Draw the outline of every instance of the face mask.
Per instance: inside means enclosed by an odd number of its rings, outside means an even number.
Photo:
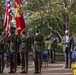
[[[10,33],[13,34],[15,32],[13,31]]]
[[[22,33],[25,34],[25,32]]]
[[[68,35],[68,33],[65,33],[65,35]]]
[[[39,33],[39,30],[37,28],[36,32]]]

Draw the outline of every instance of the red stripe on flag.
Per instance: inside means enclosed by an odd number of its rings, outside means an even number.
[[[11,8],[10,0],[5,0],[5,5],[6,3],[5,8],[5,13],[4,26],[4,30],[5,30],[7,35],[6,36],[6,40],[10,37],[11,33],[10,23],[12,19],[11,13],[11,9],[10,6]]]

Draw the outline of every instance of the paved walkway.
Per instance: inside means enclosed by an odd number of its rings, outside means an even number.
[[[73,75],[72,70],[73,69],[65,69],[63,68],[64,62],[58,61],[54,62],[56,63],[52,63],[50,64],[49,62],[48,67],[45,67],[44,63],[43,66],[42,70],[41,75]],[[14,74],[9,74],[8,71],[9,73],[9,68],[5,68],[4,71],[4,72],[5,73],[1,74],[0,75],[24,75],[26,74],[20,74],[21,68],[19,65],[17,68],[17,72]],[[32,60],[30,63],[29,61],[29,65],[28,74],[26,75],[36,75],[34,74],[34,66]],[[38,75],[40,74],[35,74]]]

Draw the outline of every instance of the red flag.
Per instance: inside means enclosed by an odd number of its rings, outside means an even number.
[[[5,15],[4,26],[4,30],[5,30],[7,35],[6,36],[6,41],[10,36],[11,34],[10,23],[12,19],[11,13],[11,9],[10,6],[11,8],[10,0],[5,0]]]
[[[23,17],[21,8],[20,4],[20,0],[14,0],[14,11],[16,23],[16,26],[18,30],[18,35],[20,35],[26,28],[25,22]]]

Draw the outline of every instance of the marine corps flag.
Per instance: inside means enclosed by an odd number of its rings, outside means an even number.
[[[21,8],[20,4],[20,0],[14,0],[14,11],[16,23],[16,26],[18,30],[18,35],[20,35],[26,28],[25,22],[23,17]]]

